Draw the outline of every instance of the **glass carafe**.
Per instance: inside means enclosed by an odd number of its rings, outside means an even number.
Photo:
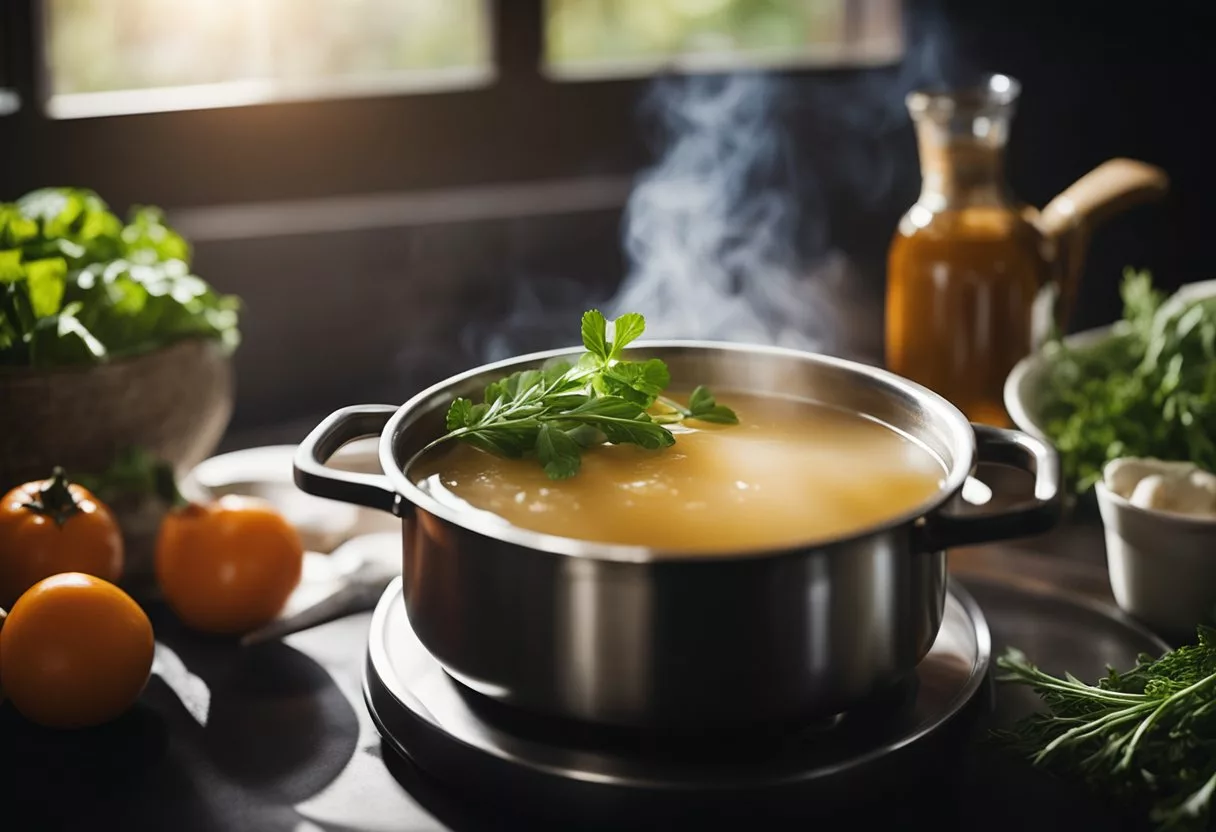
[[[922,189],[918,200],[901,219],[889,251],[886,320],[886,362],[891,370],[920,383],[946,397],[973,421],[1003,426],[1009,421],[1002,403],[1002,385],[1013,365],[1029,351],[1032,338],[1032,309],[1041,289],[1053,280],[1050,244],[1006,186],[1003,163],[1006,141],[1019,90],[1016,80],[995,74],[976,87],[944,93],[915,92],[906,101],[915,124],[922,172]]]

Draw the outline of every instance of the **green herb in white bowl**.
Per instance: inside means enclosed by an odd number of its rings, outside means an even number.
[[[1090,491],[1108,461],[1127,456],[1189,461],[1208,470],[1216,469],[1216,281],[1190,284],[1169,298],[1154,288],[1149,273],[1127,271],[1121,289],[1124,306],[1124,318],[1112,326],[1050,341],[1039,351],[1020,362],[1011,373],[1005,387],[1006,406],[1017,427],[1053,443],[1060,453],[1064,475],[1078,494]]]

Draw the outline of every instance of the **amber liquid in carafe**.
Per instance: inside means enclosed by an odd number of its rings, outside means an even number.
[[[923,228],[904,223],[891,245],[888,272],[887,364],[892,370],[925,385],[950,400],[971,420],[1000,426],[1009,424],[1003,403],[1003,382],[1012,368],[1030,350],[1032,306],[1040,286],[1048,280],[1047,267],[1039,253],[1041,239],[1036,229],[1005,209],[969,208],[935,214]]]
[[[1051,278],[1044,240],[1038,229],[1023,217],[1023,208],[1007,190],[1003,177],[1004,132],[1012,110],[986,102],[974,113],[967,112],[965,102],[925,98],[908,100],[915,120],[922,168],[922,192],[917,202],[901,220],[889,250],[886,319],[886,361],[890,370],[920,383],[949,399],[971,420],[996,425],[1010,424],[1003,403],[1003,386],[1009,371],[1031,350],[1033,307],[1039,291]]]

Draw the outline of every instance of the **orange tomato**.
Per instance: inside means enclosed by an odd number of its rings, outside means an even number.
[[[167,604],[189,628],[213,634],[240,635],[274,620],[299,582],[303,564],[303,547],[297,531],[266,501],[240,495],[225,495],[213,504],[190,504],[170,512],[162,523],[156,547],[155,565],[158,582]]]
[[[54,574],[69,572],[82,572],[113,582],[120,578],[123,566],[123,540],[117,523],[111,511],[82,486],[68,482],[62,470],[57,468],[49,480],[30,482],[13,489],[0,498],[0,607],[7,608],[35,583]]]
[[[38,582],[16,601],[0,629],[0,685],[17,710],[30,721],[52,728],[79,728],[103,724],[122,714],[136,701],[150,677],[154,653],[153,629],[146,614],[125,592],[107,581],[81,573],[63,573]]]

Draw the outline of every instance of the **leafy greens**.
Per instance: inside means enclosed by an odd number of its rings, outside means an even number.
[[[218,294],[190,271],[191,251],[186,241],[165,223],[159,208],[136,206],[125,224],[96,193],[83,189],[49,188],[32,192],[11,203],[0,203],[0,366],[44,367],[95,364],[108,359],[151,351],[184,337],[195,336],[217,339],[230,350],[238,344],[238,299]]]
[[[736,424],[738,420],[733,410],[718,404],[706,387],[695,388],[686,407],[661,395],[670,383],[670,372],[660,359],[631,361],[624,358],[624,348],[644,333],[644,317],[633,312],[620,316],[610,325],[599,310],[590,310],[582,317],[581,334],[585,351],[576,362],[558,361],[541,368],[519,371],[486,386],[481,403],[465,398],[455,399],[446,414],[446,434],[428,445],[424,451],[454,438],[496,455],[513,459],[533,454],[552,480],[566,479],[579,473],[582,450],[598,444],[633,444],[653,451],[673,445],[676,437],[664,425],[691,419],[722,424]]]
[[[1189,461],[1208,470],[1216,470],[1216,298],[1169,304],[1163,294],[1153,288],[1151,274],[1127,271],[1121,289],[1125,315],[1111,337],[1094,346],[1072,350],[1057,339],[1047,345],[1048,371],[1044,413],[1046,432],[1060,452],[1064,473],[1079,493],[1087,490],[1101,477],[1104,464],[1118,457],[1133,456]]]
[[[1071,675],[1057,678],[1038,669],[1019,651],[1010,648],[997,662],[1006,673],[999,680],[1027,685],[1039,693],[1047,709],[1024,718],[1013,730],[999,733],[998,737],[1029,756],[1035,764],[1064,776],[1076,777],[1102,793],[1147,816],[1159,830],[1202,830],[1212,828],[1212,797],[1216,787],[1216,630],[1201,626],[1196,643],[1182,646],[1156,659],[1142,654],[1134,668],[1121,674],[1112,669],[1095,685],[1088,685]]]

